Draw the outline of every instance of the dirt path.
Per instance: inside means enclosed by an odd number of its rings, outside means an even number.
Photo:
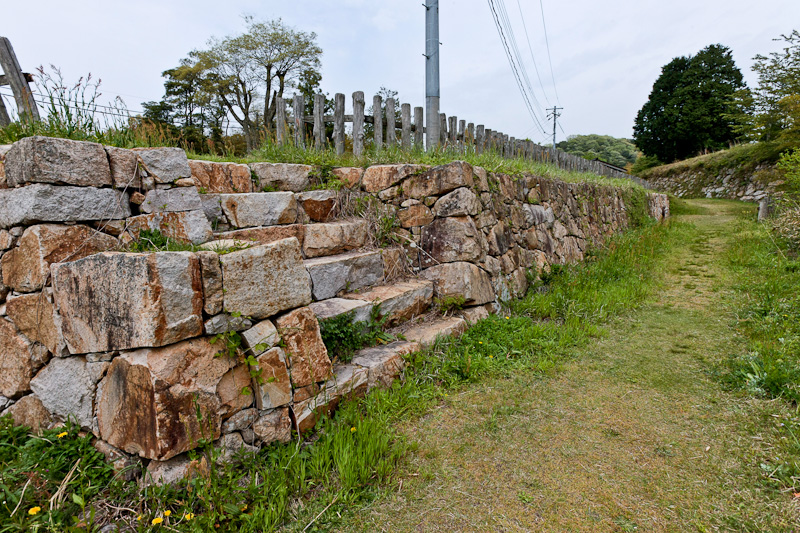
[[[710,374],[715,362],[743,348],[731,329],[725,303],[727,282],[721,257],[726,236],[735,231],[736,207],[729,203],[699,201],[694,204],[708,209],[707,215],[683,217],[698,226],[697,238],[673,252],[663,287],[647,306],[607,327],[608,335],[578,352],[554,378],[524,374],[480,384],[451,397],[430,415],[407,426],[404,431],[420,445],[391,491],[371,505],[354,513],[353,531],[800,531],[797,506],[789,495],[777,493],[763,483],[758,465],[769,452],[766,436],[777,406],[724,391]]]

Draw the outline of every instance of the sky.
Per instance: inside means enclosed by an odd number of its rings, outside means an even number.
[[[631,138],[635,115],[646,101],[661,68],[674,57],[693,54],[711,44],[728,45],[749,86],[756,82],[751,69],[753,56],[780,50],[782,44],[773,40],[800,27],[800,0],[607,0],[503,0],[536,97],[539,125],[529,115],[507,60],[487,0],[440,0],[440,26],[441,112],[515,136],[540,142],[551,141],[553,123],[546,122],[546,107],[563,106],[556,137],[592,133]],[[121,96],[130,110],[142,110],[141,103],[163,97],[163,71],[176,66],[191,50],[204,48],[209,38],[235,35],[245,31],[244,14],[263,21],[278,17],[299,30],[315,32],[323,52],[321,89],[330,95],[340,92],[347,95],[348,114],[353,91],[365,91],[367,103],[382,86],[397,91],[402,102],[424,107],[425,8],[422,0],[261,0],[139,0],[135,2],[40,0],[8,3],[1,9],[0,34],[10,39],[24,72],[33,72],[39,65],[59,67],[68,83],[89,73],[102,80],[103,99]]]

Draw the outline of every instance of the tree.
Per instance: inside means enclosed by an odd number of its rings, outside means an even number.
[[[611,164],[621,167],[634,163],[638,156],[635,145],[629,139],[622,139],[604,135],[590,134],[592,135],[571,135],[568,139],[557,144],[557,148],[569,153],[591,160],[596,158]]]
[[[795,30],[788,35],[780,36],[786,45],[781,52],[773,52],[769,56],[755,55],[752,69],[758,76],[758,86],[753,89],[743,89],[734,94],[734,101],[737,106],[734,118],[741,121],[737,131],[744,139],[754,141],[770,141],[779,137],[796,138],[800,133],[800,32]]]
[[[654,85],[648,101],[637,114],[634,127],[634,138],[636,146],[646,154],[667,162],[685,158],[705,151],[723,149],[737,137],[731,116],[735,108],[732,97],[736,91],[745,87],[741,72],[733,61],[730,49],[721,45],[710,45],[696,55],[676,58],[662,68],[662,72]]]

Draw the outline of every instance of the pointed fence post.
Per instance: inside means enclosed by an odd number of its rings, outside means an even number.
[[[404,150],[408,151],[411,147],[411,106],[407,103],[401,104],[401,145]]]
[[[313,130],[314,140],[314,146],[316,150],[320,151],[324,149],[325,141],[324,112],[324,106],[325,98],[323,94],[314,94],[314,108],[313,112],[314,122]]]
[[[375,95],[373,98],[373,122],[374,140],[375,150],[381,150],[383,143],[383,122],[382,103],[382,99],[380,95]]]
[[[286,142],[286,106],[284,98],[280,97],[276,97],[276,141],[279,146],[283,146]]]
[[[337,155],[343,155],[345,148],[344,114],[345,112],[345,95],[342,93],[336,93],[335,96],[334,123],[334,142]]]
[[[364,92],[360,91],[355,91],[352,96],[353,100],[353,152],[356,157],[363,155],[364,149],[364,143],[365,107],[365,99]]]
[[[423,148],[424,130],[424,111],[422,107],[414,107],[414,142],[415,148],[419,149]]]

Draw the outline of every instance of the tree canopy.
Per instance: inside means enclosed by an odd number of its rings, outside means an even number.
[[[634,163],[638,156],[636,147],[630,140],[604,135],[591,134],[589,135],[573,135],[557,144],[557,148],[569,153],[592,160],[596,158],[619,167],[624,167],[629,163]]]
[[[730,49],[718,44],[708,46],[693,56],[677,57],[664,66],[661,74],[654,84],[649,99],[637,114],[634,127],[634,140],[637,147],[646,154],[667,162],[683,159],[705,151],[726,148],[736,137],[732,115],[737,105],[733,102],[733,93],[745,87],[741,72],[733,61]]]

